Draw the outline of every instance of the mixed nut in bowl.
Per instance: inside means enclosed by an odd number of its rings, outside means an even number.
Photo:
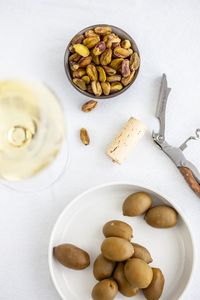
[[[64,60],[65,70],[68,78],[71,83],[78,91],[87,96],[100,99],[111,98],[120,94],[132,85],[138,75],[140,64],[140,55],[136,43],[126,32],[119,28],[114,26],[102,24],[98,24],[86,28],[79,32],[70,42],[66,50]]]

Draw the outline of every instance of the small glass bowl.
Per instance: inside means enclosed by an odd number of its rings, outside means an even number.
[[[135,72],[133,80],[126,86],[121,90],[118,92],[105,96],[106,95],[97,96],[86,91],[81,90],[80,88],[73,83],[72,78],[73,80],[71,73],[68,60],[70,54],[69,47],[71,44],[71,40],[68,45],[65,52],[64,57],[64,66],[66,74],[72,86],[82,94],[90,98],[99,99],[106,99],[115,97],[123,93],[124,92],[133,84],[137,77],[140,67]],[[113,33],[117,34],[120,38],[130,40],[132,48],[140,56],[138,48],[135,42],[132,37],[123,30],[122,29],[112,25],[102,24],[96,24],[98,25],[93,25],[86,28],[77,33],[75,36],[78,35],[83,34],[87,31],[93,29],[98,26],[110,26],[112,29]]]

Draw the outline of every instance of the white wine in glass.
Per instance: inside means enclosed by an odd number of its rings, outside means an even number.
[[[7,181],[20,181],[34,176],[48,166],[57,156],[61,149],[65,136],[64,115],[60,104],[57,98],[53,92],[43,84],[38,82],[32,81],[6,80],[0,82],[0,178]]]

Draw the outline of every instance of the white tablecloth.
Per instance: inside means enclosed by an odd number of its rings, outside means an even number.
[[[51,300],[60,299],[50,279],[47,260],[47,251],[50,234],[55,221],[65,206],[78,194],[91,186],[110,181],[127,181],[147,185],[168,195],[184,212],[192,229],[197,254],[200,250],[199,220],[200,210],[200,201],[190,190],[173,164],[152,141],[150,132],[155,127],[154,116],[161,74],[166,72],[171,90],[167,111],[167,137],[169,142],[177,146],[200,126],[199,120],[200,94],[200,2],[196,0],[147,0],[129,0],[123,1],[115,0],[95,0],[70,1],[66,0],[22,1],[0,0],[0,79],[18,77],[35,78],[47,82],[56,92],[64,104],[68,125],[71,158],[69,166],[62,178],[54,186],[43,192],[31,194],[20,194],[1,186],[0,207],[0,300]],[[63,54],[69,39],[82,28],[97,23],[108,23],[121,27],[134,37],[140,50],[142,61],[141,71],[136,82],[127,92],[113,100],[101,102],[96,110],[88,114],[81,113],[80,106],[87,99],[72,88],[66,78],[63,67]],[[147,123],[149,132],[135,150],[127,162],[121,166],[115,165],[105,156],[104,151],[106,146],[131,114]],[[200,260],[197,256],[193,279],[183,300],[200,300],[199,282],[200,274]],[[79,140],[79,127],[87,127],[91,136],[91,146],[83,147]],[[200,144],[193,142],[190,149],[185,153],[200,167],[199,152]]]

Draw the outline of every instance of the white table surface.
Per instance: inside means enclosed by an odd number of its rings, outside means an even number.
[[[51,300],[60,299],[50,279],[47,258],[47,251],[50,234],[55,221],[65,206],[79,193],[97,184],[113,181],[126,181],[149,186],[169,196],[184,212],[192,228],[197,254],[200,250],[199,219],[200,211],[200,201],[190,190],[173,164],[152,141],[150,133],[156,124],[154,116],[161,74],[165,71],[168,76],[169,85],[173,88],[169,100],[167,112],[167,136],[170,143],[178,145],[199,127],[200,89],[200,1],[196,0],[147,0],[131,0],[69,1],[65,0],[23,1],[0,0],[0,79],[15,77],[35,78],[46,81],[57,93],[64,104],[68,122],[71,162],[62,178],[52,187],[40,193],[28,194],[20,194],[1,186],[0,209],[0,300]],[[67,80],[63,67],[63,54],[68,41],[76,32],[89,25],[98,23],[108,23],[121,27],[134,37],[139,47],[142,59],[141,71],[136,82],[127,92],[113,100],[101,102],[96,110],[88,114],[81,113],[80,106],[87,99],[72,88]],[[104,154],[105,148],[121,126],[132,115],[144,121],[149,128],[149,132],[131,155],[127,162],[120,166],[113,164]],[[193,279],[183,300],[200,300],[199,282],[200,274],[200,258],[197,257]],[[79,127],[87,127],[91,136],[91,145],[85,148],[79,141]],[[186,153],[200,168],[199,152],[200,144],[193,142]]]

